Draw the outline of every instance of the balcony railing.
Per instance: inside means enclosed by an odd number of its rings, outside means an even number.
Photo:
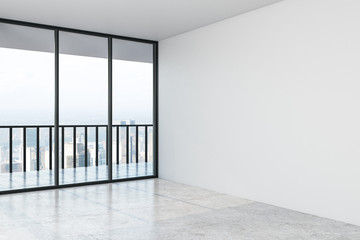
[[[67,144],[65,131],[72,128],[72,168],[91,166],[89,157],[89,130],[94,128],[95,148],[95,162],[92,166],[99,166],[99,129],[105,129],[105,146],[106,165],[108,165],[108,150],[107,125],[59,125],[59,150],[60,154],[59,159],[59,169],[69,168],[69,166],[65,166],[65,144]],[[149,138],[149,130],[153,129],[153,124],[135,124],[133,125],[113,125],[113,139],[112,144],[116,143],[115,154],[113,151],[113,164],[121,164],[121,160],[124,155],[120,156],[120,142],[125,140],[125,148],[126,150],[124,163],[128,164],[132,162],[139,163],[139,153],[140,145],[139,136],[140,128],[144,128],[144,157],[143,162],[149,162],[149,142],[153,140]],[[9,153],[8,157],[8,173],[12,173],[14,170],[13,166],[14,161],[13,154],[13,136],[15,128],[22,131],[22,170],[20,171],[27,172],[27,134],[30,129],[35,130],[35,146],[36,151],[35,156],[35,165],[32,170],[39,171],[43,169],[40,163],[40,130],[47,129],[48,135],[47,144],[49,151],[48,165],[47,169],[52,170],[53,168],[53,125],[44,125],[22,126],[15,125],[13,126],[0,126],[0,130],[4,131],[4,129],[8,129],[8,149]],[[83,144],[84,144],[83,162],[77,160],[77,151],[78,143],[83,143],[77,141],[77,129],[83,129],[84,140]],[[133,149],[133,144],[129,142],[130,136],[130,129],[135,138],[135,151]],[[132,160],[133,152],[135,152],[135,162]],[[120,129],[122,132],[122,138],[120,135]],[[3,137],[0,133],[0,138]]]

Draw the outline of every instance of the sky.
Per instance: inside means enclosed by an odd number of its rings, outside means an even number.
[[[8,125],[53,124],[54,118],[54,54],[52,53],[4,48],[0,48],[0,125]],[[60,54],[59,75],[60,124],[107,124],[107,59],[90,57]],[[139,123],[152,123],[152,83],[153,72],[151,63],[134,62],[130,61],[113,60],[113,120],[115,124],[121,120],[132,119]]]

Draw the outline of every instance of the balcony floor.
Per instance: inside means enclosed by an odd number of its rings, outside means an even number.
[[[31,171],[24,173],[23,172],[5,173],[0,174],[0,191],[9,190],[49,186],[54,185],[54,171],[46,170],[39,171]],[[84,167],[60,169],[59,174],[59,179],[60,185],[69,184],[89,182],[108,180],[108,167],[104,164],[103,166],[93,167]],[[153,165],[151,162],[147,163],[143,163],[117,164],[113,164],[113,179],[122,179],[138,177],[149,176],[153,175]]]

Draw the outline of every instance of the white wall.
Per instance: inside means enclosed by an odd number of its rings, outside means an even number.
[[[160,42],[160,82],[159,91],[160,177],[166,179],[188,184],[317,215],[360,225],[360,0],[286,0],[279,3],[165,40]]]

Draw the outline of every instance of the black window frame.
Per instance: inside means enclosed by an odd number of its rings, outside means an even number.
[[[18,189],[0,191],[0,195],[6,194],[55,189],[90,185],[129,181],[156,178],[158,178],[158,94],[158,41],[130,37],[104,33],[90,31],[56,26],[42,24],[15,20],[0,18],[0,23],[51,30],[54,32],[55,45],[55,50],[54,54],[55,58],[55,72],[54,81],[55,85],[54,92],[55,101],[54,110],[54,178],[54,185],[38,187]],[[59,163],[60,159],[59,148],[59,68],[59,31],[64,32],[68,32],[81,34],[91,36],[103,37],[108,39],[108,106],[107,145],[108,172],[108,180],[95,181],[69,184],[63,185],[59,184]],[[112,106],[112,97],[113,93],[112,84],[112,47],[113,39],[117,39],[129,41],[149,44],[153,46],[153,128],[153,175],[120,179],[112,179],[112,159],[113,155],[112,146],[112,138],[113,122],[112,115],[113,111]]]

